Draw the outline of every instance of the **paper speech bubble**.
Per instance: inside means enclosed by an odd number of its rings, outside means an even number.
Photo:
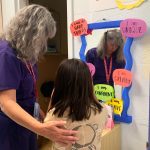
[[[96,84],[94,87],[94,91],[96,96],[98,100],[101,100],[105,102],[111,100],[113,97],[114,99],[114,88],[112,86],[104,84]]]
[[[85,63],[87,64],[89,69],[92,76],[95,74],[95,66],[91,63]]]
[[[123,9],[131,9],[137,7],[142,4],[145,0],[115,0],[117,4],[118,8]]]
[[[127,19],[125,20],[120,23],[120,27],[122,34],[126,37],[130,37],[135,38],[143,36],[147,29],[147,25],[146,25],[145,21],[144,21],[140,19]]]
[[[82,18],[82,19],[77,20],[71,23],[70,28],[71,32],[73,36],[80,36],[84,34],[87,34],[87,31],[88,27],[87,22],[86,20]]]
[[[132,79],[132,73],[129,71],[125,69],[116,69],[115,71],[114,69],[113,76],[113,80],[116,85],[120,85],[124,87],[127,87],[131,85]]]
[[[108,104],[108,105],[113,107],[113,111],[115,115],[116,114],[121,115],[123,108],[123,100],[115,98],[113,98],[113,99],[105,103],[107,104]]]

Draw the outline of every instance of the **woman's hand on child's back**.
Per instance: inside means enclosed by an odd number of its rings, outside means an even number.
[[[43,125],[40,128],[40,135],[44,136],[45,137],[46,137],[52,141],[59,143],[62,145],[62,144],[64,145],[73,144],[79,139],[76,136],[77,132],[78,133],[77,131],[69,130],[65,129],[64,126],[67,123],[64,121],[49,121],[41,124]]]

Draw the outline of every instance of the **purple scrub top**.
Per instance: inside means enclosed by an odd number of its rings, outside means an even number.
[[[30,114],[33,116],[35,97],[34,88],[34,84],[33,79],[25,64],[19,59],[16,57],[16,53],[14,48],[13,50],[7,41],[0,41],[0,91],[12,89],[16,89],[16,100],[19,105]],[[37,142],[36,135],[27,129],[17,124],[9,118],[1,111],[0,112],[0,150],[37,150]],[[34,71],[37,78],[37,69],[36,64],[33,68]]]
[[[94,75],[93,77],[93,81],[94,85],[97,84],[107,84],[105,70],[104,63],[103,59],[100,58],[97,53],[97,49],[95,48],[93,48],[89,50],[86,55],[86,60],[88,63],[92,63],[95,67],[96,70]],[[112,78],[112,74],[115,69],[119,69],[120,67],[120,69],[125,67],[125,62],[123,61],[119,63],[116,61],[116,57],[115,52],[112,56],[112,69],[109,82],[109,85],[114,86],[113,80]],[[110,58],[108,58],[106,59],[107,67],[108,68],[109,68],[110,60]]]

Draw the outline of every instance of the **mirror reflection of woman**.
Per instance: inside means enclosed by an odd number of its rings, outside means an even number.
[[[108,84],[112,86],[114,86],[113,80],[112,78],[112,74],[115,69],[120,69],[125,67],[125,61],[124,57],[123,52],[124,41],[120,31],[121,30],[116,29],[105,31],[100,42],[97,48],[93,48],[89,50],[88,51],[86,55],[86,60],[88,63],[92,63],[95,67],[96,70],[94,75],[93,78],[94,85],[97,84]]]

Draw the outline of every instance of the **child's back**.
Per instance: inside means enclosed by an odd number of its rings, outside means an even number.
[[[50,148],[50,150],[79,150],[77,149],[84,150],[100,150],[101,141],[101,134],[106,122],[107,118],[107,112],[105,107],[100,104],[97,100],[94,95],[92,79],[89,69],[86,63],[81,61],[82,60],[74,59],[64,60],[60,65],[57,71],[54,87],[54,90],[51,99],[50,106],[50,110],[47,114],[46,119],[45,117],[45,122],[49,120],[64,120],[68,123],[66,123],[66,127],[67,129],[71,129],[79,131],[77,137],[78,135],[79,139],[76,143],[72,145],[68,145],[67,147],[63,147],[56,143],[53,144],[53,148]]]
[[[67,122],[66,127],[67,129],[71,129],[79,131],[77,137],[79,137],[79,140],[73,145],[68,145],[67,147],[63,147],[56,143],[53,143],[51,150],[88,150],[100,150],[101,144],[101,137],[102,131],[104,128],[107,118],[108,114],[106,109],[103,105],[103,108],[101,112],[99,113],[97,110],[96,115],[92,109],[91,113],[90,118],[86,120],[72,122],[72,120],[68,119],[67,110],[64,114],[63,117],[60,118],[60,116],[58,119],[57,115],[53,115],[54,109],[54,108],[50,111],[47,114],[45,121],[46,122],[50,120],[64,120]]]

